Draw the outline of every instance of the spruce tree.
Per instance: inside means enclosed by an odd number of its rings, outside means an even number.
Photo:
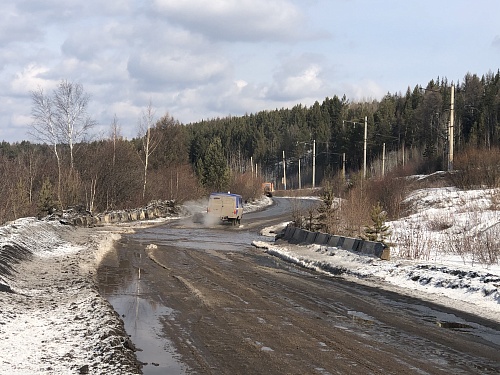
[[[372,225],[366,227],[364,233],[367,240],[372,241],[379,241],[387,245],[386,240],[390,235],[391,233],[389,226],[386,223],[387,216],[387,212],[383,210],[383,209],[379,201],[374,207],[373,205],[370,215],[372,221]]]
[[[319,206],[317,210],[319,214],[318,219],[320,230],[326,233],[332,233],[336,219],[335,210],[336,212],[337,208],[334,204],[335,194],[334,196],[333,187],[331,184],[327,183],[323,190],[322,201],[322,205]]]
[[[201,181],[203,185],[216,191],[222,191],[227,188],[230,178],[230,172],[224,153],[220,137],[216,137],[208,146],[204,153],[203,157],[199,159],[196,164],[196,169]]]

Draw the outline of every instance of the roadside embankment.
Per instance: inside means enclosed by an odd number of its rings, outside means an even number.
[[[56,221],[50,222],[25,217],[0,228],[0,338],[0,367],[4,373],[15,374],[35,373],[40,374],[140,374],[141,370],[136,358],[134,345],[126,334],[122,320],[107,300],[100,296],[96,284],[96,271],[100,260],[111,247],[118,234],[115,229],[93,229],[69,226]]]

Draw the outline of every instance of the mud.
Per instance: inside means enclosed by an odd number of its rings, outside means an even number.
[[[101,289],[109,296],[128,294],[139,301],[139,306],[149,305],[154,313],[140,313],[133,319],[153,328],[148,335],[156,335],[153,343],[146,344],[138,354],[140,360],[153,346],[164,345],[150,357],[143,369],[144,373],[229,374],[442,374],[496,374],[500,372],[500,345],[496,340],[499,336],[498,326],[486,320],[402,295],[297,268],[245,244],[263,222],[271,222],[273,218],[265,217],[253,222],[250,216],[241,228],[186,228],[186,224],[172,223],[124,237],[117,245],[115,253],[102,263],[99,273],[100,286],[108,284],[109,290]],[[460,330],[441,327],[436,323],[443,316],[482,329],[486,335],[479,336],[470,330]],[[121,313],[127,317],[133,312]]]

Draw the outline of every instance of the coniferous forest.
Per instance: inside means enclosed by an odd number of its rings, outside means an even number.
[[[109,126],[109,135],[96,140],[92,134],[92,114],[84,113],[74,123],[53,127],[64,108],[59,107],[67,86],[76,90],[85,105],[89,100],[82,88],[63,81],[55,93],[33,92],[33,135],[37,142],[0,143],[1,193],[0,223],[26,216],[43,216],[53,211],[77,207],[93,212],[140,207],[154,200],[174,200],[178,202],[201,198],[213,190],[238,192],[248,199],[259,196],[262,181],[272,181],[277,189],[295,189],[313,186],[313,163],[315,187],[331,187],[340,176],[351,187],[364,170],[366,157],[366,179],[377,179],[396,170],[407,174],[428,173],[447,169],[449,153],[448,127],[450,119],[452,83],[445,78],[437,78],[422,86],[408,87],[404,92],[388,93],[380,100],[354,102],[345,97],[332,96],[310,106],[298,104],[291,108],[268,110],[237,116],[209,119],[183,125],[167,113],[156,119],[152,105],[144,110],[140,122],[140,137],[128,140],[120,136],[120,126],[118,118]],[[455,163],[454,168],[459,169],[461,158],[474,150],[496,153],[500,145],[500,71],[479,76],[467,73],[461,82],[454,82],[454,125],[453,138]]]

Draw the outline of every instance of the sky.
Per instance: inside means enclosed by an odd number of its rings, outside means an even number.
[[[18,0],[4,4],[0,13],[0,141],[17,142],[24,140],[35,141],[29,134],[32,107],[31,92],[41,87],[49,95],[62,80],[79,84],[90,97],[89,114],[97,123],[92,132],[96,138],[108,138],[115,115],[122,135],[129,140],[139,135],[139,119],[150,103],[157,119],[167,114],[184,124],[217,117],[236,116],[302,104],[308,106],[329,97],[345,95],[351,101],[379,99],[388,93],[405,93],[408,87],[424,86],[432,79],[446,77],[448,81],[459,82],[469,72],[480,76],[500,69],[500,28],[497,17],[500,12],[500,3],[496,0],[440,0],[382,0],[85,0]]]

